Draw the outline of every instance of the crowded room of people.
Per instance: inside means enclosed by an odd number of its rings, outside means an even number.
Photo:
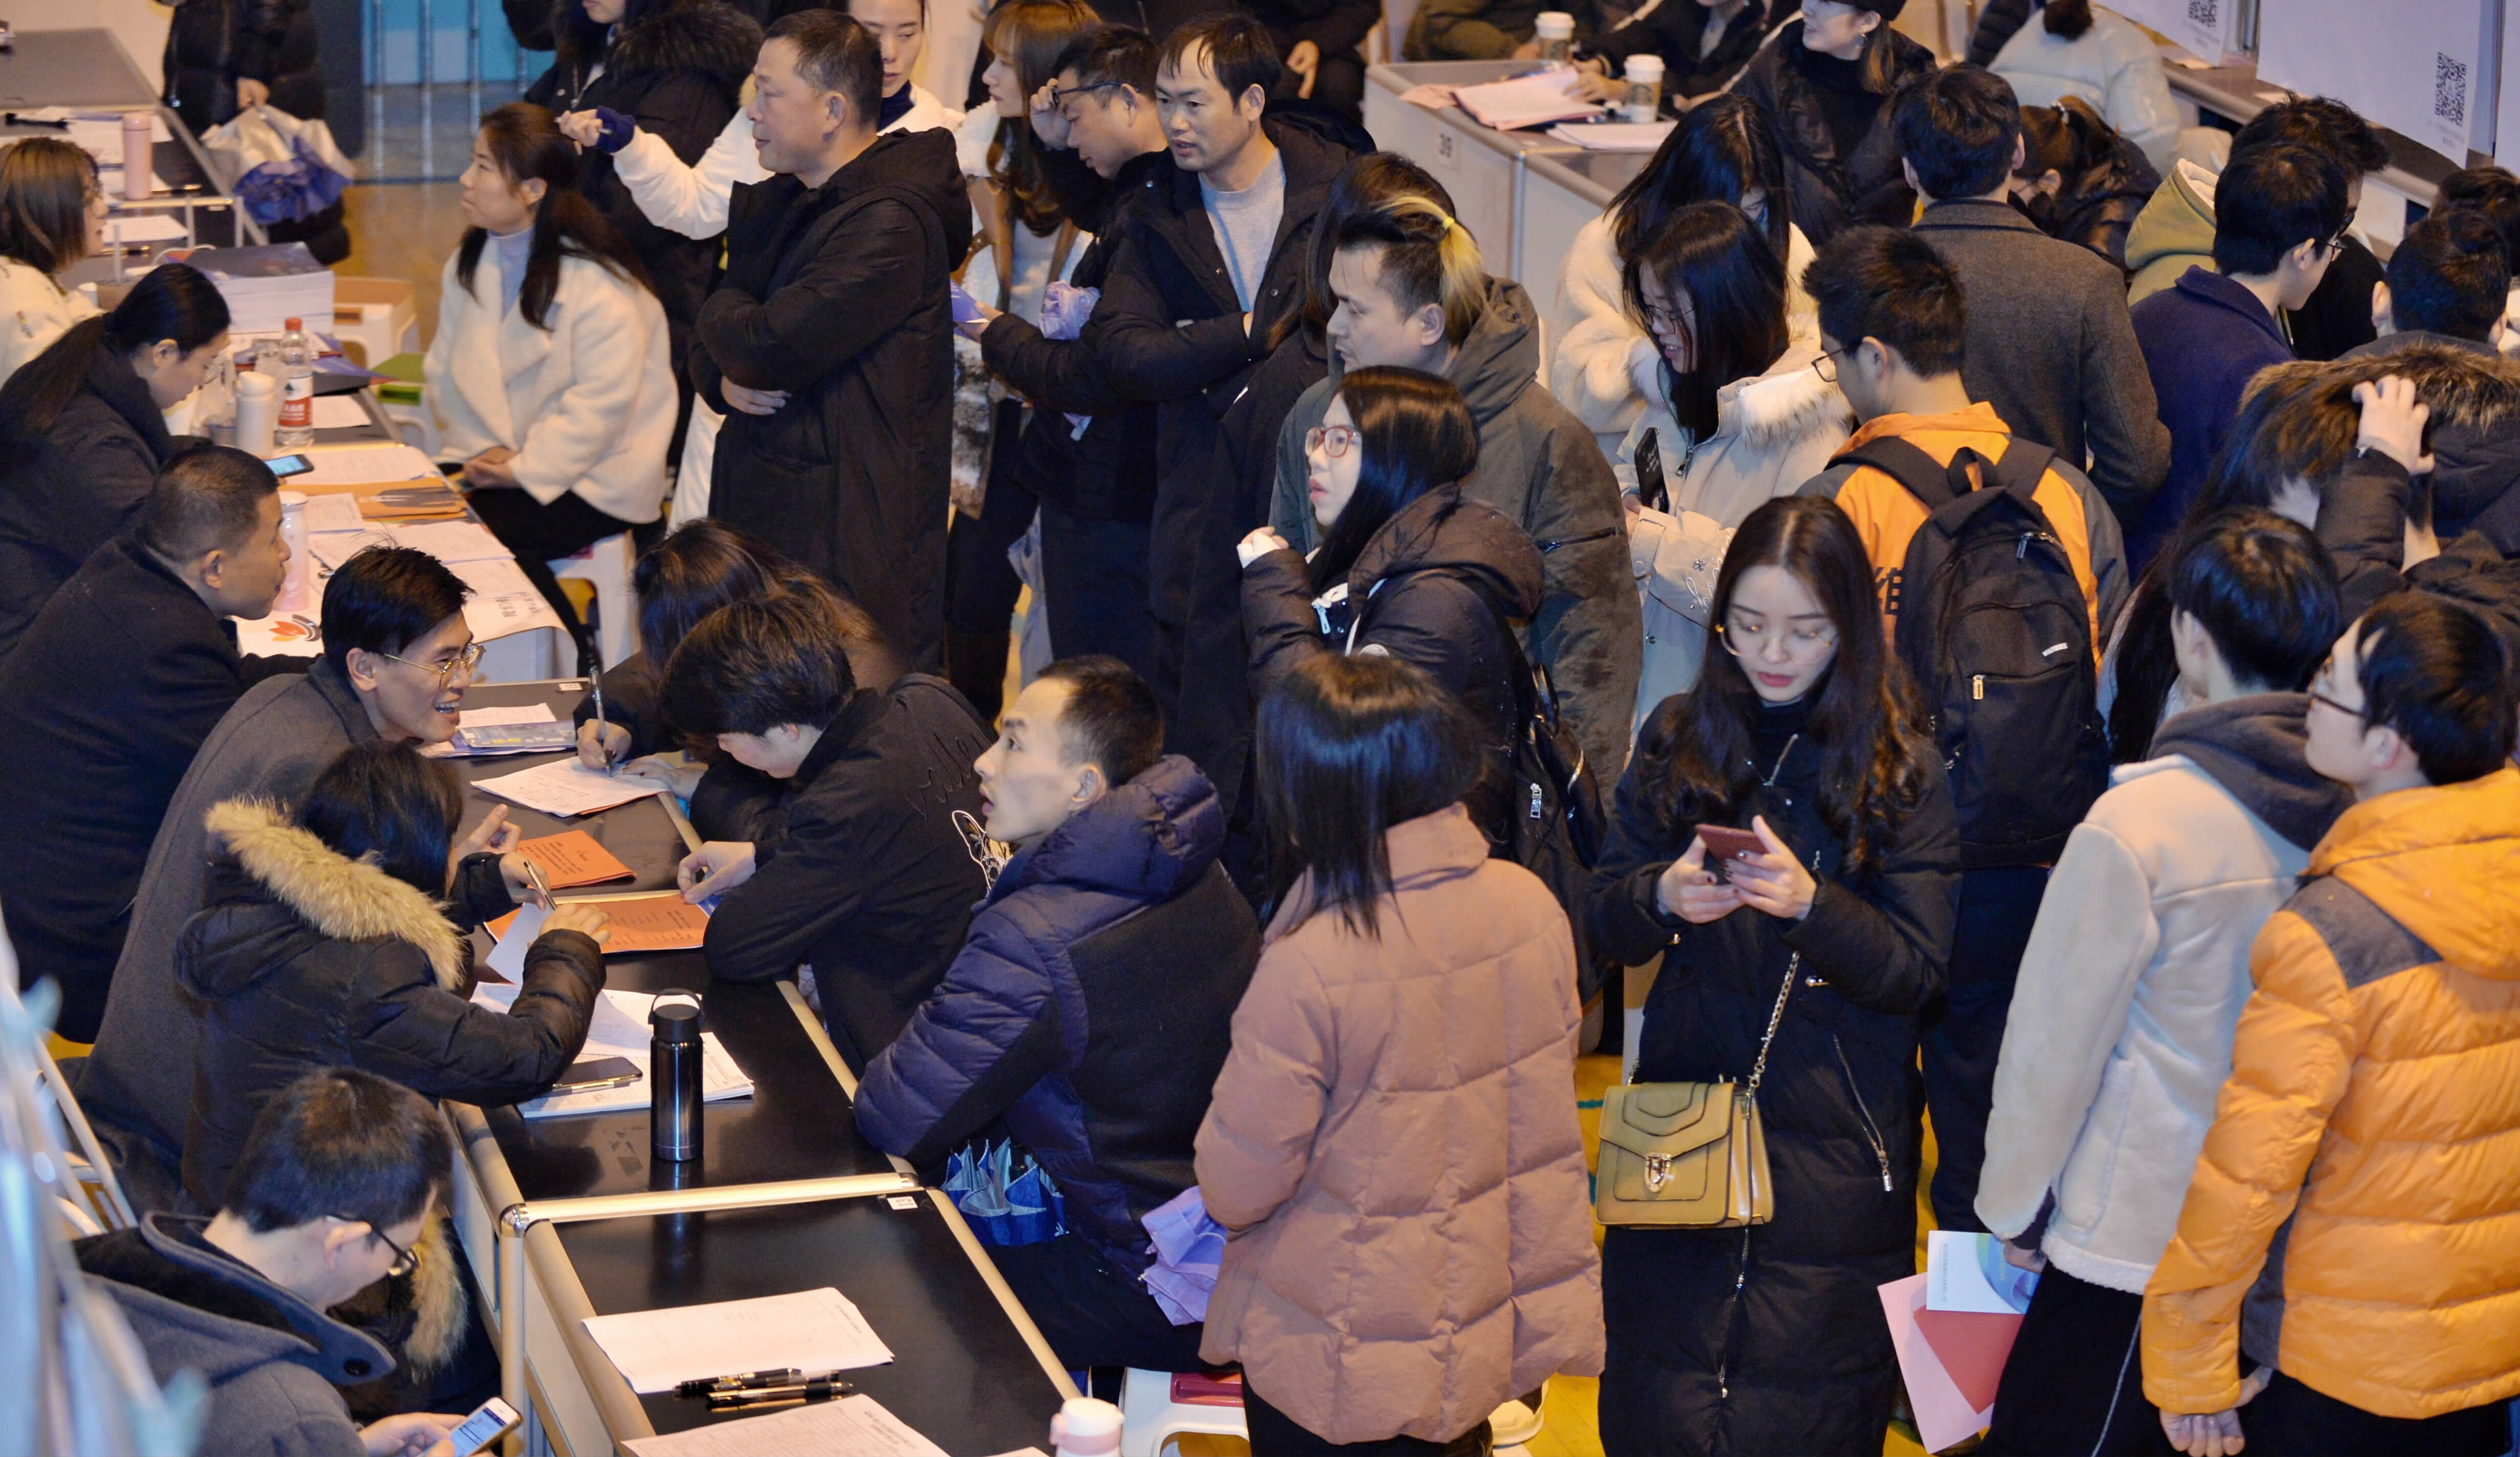
[[[54,0],[0,30],[0,1452],[39,1457],[2514,1457],[2520,1435],[2520,0]]]

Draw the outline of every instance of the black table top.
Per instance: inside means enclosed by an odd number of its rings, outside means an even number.
[[[660,1187],[711,1187],[893,1172],[886,1157],[857,1133],[848,1096],[776,984],[714,984],[699,951],[607,956],[608,986],[626,991],[689,990],[700,993],[706,1026],[755,1083],[752,1097],[704,1104],[704,1151],[698,1167],[650,1164],[649,1117],[645,1110],[527,1121],[510,1107],[483,1112],[522,1197],[530,1202],[642,1192]],[[685,846],[659,799],[647,798],[591,817],[560,819],[475,791],[467,798],[467,828],[503,803],[528,838],[582,828],[634,870],[634,880],[571,889],[564,897],[670,888]],[[476,685],[465,694],[467,707],[513,706],[542,701],[565,721],[585,689],[582,679],[548,683]],[[560,754],[449,760],[469,782],[558,759]],[[489,950],[487,935],[478,933],[477,952]]]
[[[1061,1397],[926,1194],[905,1211],[883,1196],[699,1214],[626,1217],[559,1225],[556,1231],[596,1313],[605,1314],[764,1297],[831,1285],[856,1304],[897,1358],[891,1364],[848,1373],[857,1388],[955,1457],[979,1457],[1047,1443],[1048,1427]],[[666,1393],[638,1398],[659,1434],[744,1417],[741,1412],[712,1417],[704,1405]]]

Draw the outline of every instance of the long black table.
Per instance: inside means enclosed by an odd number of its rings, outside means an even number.
[[[581,1327],[586,1316],[737,1300],[832,1285],[857,1303],[898,1359],[853,1376],[859,1388],[950,1453],[981,1457],[1043,1442],[1050,1417],[1073,1389],[956,1211],[855,1131],[851,1076],[791,983],[715,983],[698,951],[607,957],[608,987],[634,991],[690,990],[699,994],[706,1024],[755,1084],[751,1098],[704,1104],[705,1155],[696,1166],[652,1161],[645,1111],[526,1121],[514,1110],[449,1105],[466,1154],[458,1172],[457,1226],[495,1310],[511,1401],[535,1415],[555,1450],[576,1457],[614,1450],[619,1441],[718,1420],[692,1402],[635,1395]],[[564,890],[562,898],[668,888],[691,836],[667,798],[653,796],[594,816],[561,819],[472,790],[465,810],[468,829],[502,803],[528,838],[582,828],[634,870],[631,881]],[[565,721],[586,689],[582,680],[477,685],[465,695],[468,708],[547,703]],[[468,783],[562,757],[546,755],[450,760]]]

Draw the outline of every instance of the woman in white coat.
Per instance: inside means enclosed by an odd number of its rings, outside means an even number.
[[[1612,450],[1645,407],[1659,364],[1656,346],[1630,309],[1623,281],[1634,258],[1678,209],[1702,201],[1733,202],[1759,223],[1784,266],[1791,328],[1797,338],[1817,341],[1815,307],[1799,283],[1815,253],[1789,215],[1790,187],[1770,127],[1756,104],[1728,94],[1711,97],[1684,115],[1642,173],[1617,195],[1604,214],[1581,228],[1562,265],[1549,376],[1551,391],[1598,434],[1605,454]]]
[[[438,327],[426,359],[427,396],[441,426],[444,452],[461,459],[473,508],[566,621],[575,618],[547,563],[659,516],[676,402],[665,318],[630,248],[574,187],[577,151],[543,109],[517,102],[485,115],[462,182],[462,208],[470,229],[445,267]]]
[[[2158,51],[2142,29],[2112,12],[2084,0],[2048,0],[2039,24],[2024,23],[1999,53],[1989,67],[2011,84],[2021,107],[2053,107],[2068,95],[2079,97],[2099,112],[2110,128],[2139,148],[2157,174],[2167,178],[2177,157],[2181,120]]]
[[[109,201],[100,186],[95,162],[81,147],[56,138],[28,137],[0,152],[0,382],[47,348],[72,325],[100,312],[85,294],[62,285],[61,276],[80,260],[101,250]]]
[[[760,164],[748,111],[740,108],[697,163],[685,163],[663,138],[636,126],[632,117],[599,107],[561,117],[560,127],[574,143],[611,154],[615,173],[650,223],[697,239],[715,238],[725,231],[733,186],[764,182],[771,174]],[[883,65],[878,132],[957,129],[965,118],[909,78],[922,56],[926,34],[926,0],[853,0],[846,10],[876,36]],[[714,442],[724,418],[696,398],[676,479],[671,525],[705,516]]]
[[[1856,420],[1842,394],[1814,368],[1821,356],[1818,344],[1793,338],[1787,325],[1784,268],[1758,223],[1736,206],[1721,201],[1692,203],[1673,214],[1626,269],[1622,288],[1629,307],[1648,330],[1656,353],[1643,381],[1651,391],[1614,456],[1614,468],[1631,507],[1631,558],[1643,599],[1646,641],[1634,728],[1666,697],[1693,686],[1706,649],[1709,599],[1733,528],[1766,501],[1796,493],[1849,438]]]

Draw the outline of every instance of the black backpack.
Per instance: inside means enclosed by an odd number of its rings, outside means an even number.
[[[1584,904],[1606,835],[1598,780],[1571,731],[1561,723],[1553,689],[1544,670],[1526,659],[1510,619],[1481,593],[1510,653],[1508,669],[1515,686],[1515,736],[1507,787],[1509,858],[1542,879],[1568,915],[1575,943],[1580,996],[1589,1000],[1603,975],[1590,951],[1584,924]]]
[[[1963,448],[1945,467],[1912,444],[1890,437],[1868,443],[1845,457],[1884,471],[1924,505],[1930,515],[1910,542],[1898,586],[1896,651],[1921,692],[1956,802],[1963,869],[2050,864],[2108,781],[2106,740],[2098,706],[2089,606],[2066,551],[2034,493],[2054,452],[2016,438],[1997,463]]]

